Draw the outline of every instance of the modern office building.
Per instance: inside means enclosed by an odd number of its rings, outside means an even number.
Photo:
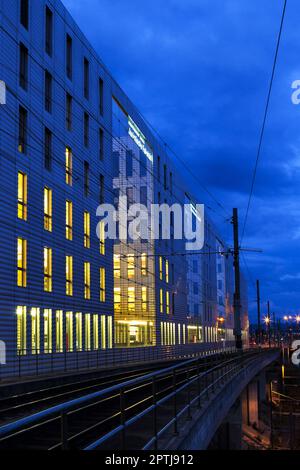
[[[116,240],[106,239],[104,225],[96,215],[98,205],[105,203],[119,208],[123,197],[127,196],[127,204],[141,203],[150,210],[152,204],[185,204],[186,196],[178,171],[168,156],[165,147],[149,128],[136,108],[112,77],[63,5],[59,0],[0,0],[0,82],[0,156],[1,239],[0,244],[0,339],[6,346],[8,364],[15,364],[19,359],[31,361],[39,357],[40,363],[51,355],[53,368],[62,366],[68,360],[79,360],[94,353],[101,354],[113,348],[174,346],[204,341],[217,342],[216,318],[225,314],[217,306],[217,256],[203,257],[194,264],[193,257],[185,256],[185,241],[174,238],[174,214],[170,215],[170,239],[122,239],[122,220],[117,220]],[[208,220],[205,227],[205,250],[215,251],[216,237]],[[194,277],[196,301],[191,302],[191,272]],[[163,233],[165,220],[160,216],[159,231]],[[246,295],[244,307],[246,325]]]

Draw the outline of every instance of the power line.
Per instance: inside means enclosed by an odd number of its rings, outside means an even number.
[[[283,27],[285,15],[286,10],[287,0],[284,0],[284,4],[281,19],[280,27],[277,42],[275,54],[273,64],[271,77],[269,87],[265,109],[264,114],[262,126],[259,139],[259,143],[256,158],[254,170],[252,179],[250,192],[245,217],[240,246],[244,238],[246,226],[248,218],[250,206],[253,194],[256,177],[261,151],[268,113],[271,95],[274,79],[277,62],[278,55]]]

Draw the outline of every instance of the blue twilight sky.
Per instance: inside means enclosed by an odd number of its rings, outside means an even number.
[[[258,142],[283,4],[282,0],[126,0],[62,0],[113,75],[140,110],[197,176],[222,203],[229,213],[234,206],[239,208],[242,223],[248,198]],[[270,299],[272,308],[278,315],[299,313],[300,267],[299,243],[300,239],[300,107],[291,103],[291,83],[300,78],[300,0],[288,0],[286,16],[269,114],[251,209],[243,246],[263,249],[263,254],[244,254],[252,279],[261,279],[262,301]],[[231,226],[224,219],[221,209],[199,188],[199,184],[190,176],[189,184],[196,196],[222,215],[211,214],[226,239],[231,242]],[[251,317],[255,320],[256,310],[254,285],[250,282],[249,301]]]

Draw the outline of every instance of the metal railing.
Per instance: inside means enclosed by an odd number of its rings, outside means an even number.
[[[103,368],[131,363],[135,363],[148,362],[160,360],[168,360],[194,357],[199,354],[204,353],[211,350],[215,352],[234,348],[234,342],[224,342],[220,343],[194,343],[172,346],[163,346],[124,348],[100,349],[93,351],[54,352],[54,351],[47,352],[40,350],[22,350],[6,349],[7,362],[4,366],[0,364],[0,381],[2,378],[17,377],[17,378],[38,376],[56,373],[65,373],[75,371],[87,370]]]
[[[158,447],[158,441],[172,425],[177,433],[179,419],[185,414],[190,420],[192,407],[196,404],[199,409],[218,386],[229,380],[241,370],[250,358],[264,352],[250,350],[230,359],[231,352],[224,352],[216,356],[208,356],[205,361],[199,357],[187,360],[182,363],[123,382],[110,387],[52,407],[0,427],[0,445],[21,432],[23,436],[32,429],[36,431],[41,427],[55,420],[60,420],[60,442],[51,448],[67,449],[74,436],[70,435],[68,427],[70,418],[74,419],[74,414],[83,412],[84,416],[95,407],[104,403],[107,409],[109,399],[118,400],[118,409],[113,411],[113,417],[119,419],[120,424],[85,447],[86,450],[96,449],[109,444],[116,448],[126,449],[126,442],[133,442],[129,435],[129,430],[136,432],[134,426],[138,424],[138,432],[147,430],[149,435],[145,436],[144,443],[140,448],[147,449]],[[112,440],[116,438],[120,440],[117,448]],[[167,413],[162,413],[162,405],[167,409]],[[212,365],[215,360],[219,361],[216,365]],[[140,423],[143,418],[147,423]],[[151,393],[147,392],[151,386]],[[147,391],[143,397],[143,390]],[[100,424],[96,422],[95,428]],[[151,405],[147,404],[151,399]],[[136,402],[137,393],[139,398]]]

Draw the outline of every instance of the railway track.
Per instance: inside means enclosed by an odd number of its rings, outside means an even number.
[[[66,413],[63,419],[60,411],[48,414],[37,423],[26,426],[3,437],[0,436],[0,449],[20,449],[57,450],[62,448],[77,449],[85,448],[89,443],[119,426],[122,421],[130,419],[149,407],[153,401],[153,380],[148,378],[150,373],[162,368],[161,363],[143,369],[137,368],[121,373],[117,371],[103,377],[49,388],[6,399],[0,400],[0,426],[27,417],[63,403],[78,399],[102,390],[109,390],[119,384],[140,378],[137,384],[127,386],[120,392],[119,388],[115,387],[115,391],[87,401],[83,400],[82,404],[77,404]],[[174,373],[170,372],[155,382],[155,399],[159,400],[168,395],[174,387]],[[180,369],[180,361],[176,361],[179,367],[176,374],[176,387],[183,385],[195,375],[196,371],[194,366],[190,369]],[[225,357],[219,354],[198,360],[197,373],[200,369],[204,371],[222,362]],[[135,438],[137,448],[141,437],[137,434]],[[231,354],[229,358],[234,358],[236,354]],[[185,400],[184,394],[179,400]],[[166,362],[162,367],[167,368]],[[146,380],[141,380],[144,375]]]

